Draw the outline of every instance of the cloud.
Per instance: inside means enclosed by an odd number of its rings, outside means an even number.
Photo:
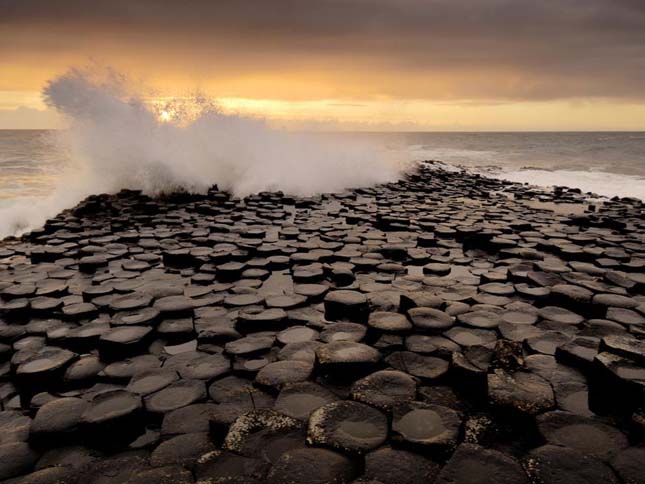
[[[136,70],[158,71],[163,79],[186,78],[212,80],[229,95],[270,96],[270,91],[277,91],[279,96],[310,96],[313,90],[325,88],[327,97],[388,96],[402,98],[513,100],[542,100],[587,97],[645,99],[645,1],[636,0],[318,0],[309,2],[298,0],[199,0],[164,2],[149,0],[93,0],[90,4],[83,0],[0,0],[0,55],[19,63],[23,59],[60,56],[65,60],[94,55]],[[291,85],[281,88],[279,80],[282,76]],[[250,92],[260,84],[266,86],[262,92]]]

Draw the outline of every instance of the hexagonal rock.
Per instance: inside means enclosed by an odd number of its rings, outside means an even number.
[[[144,422],[141,414],[143,409],[141,397],[123,390],[114,390],[99,394],[93,398],[90,406],[85,410],[81,416],[79,424],[87,438],[97,445],[104,446],[108,445],[115,441],[121,442],[125,439],[129,441],[132,436],[139,434],[143,430]]]
[[[282,389],[275,402],[274,409],[283,414],[301,420],[307,421],[312,412],[325,405],[333,402],[339,399],[335,394],[323,387],[313,382],[301,382],[287,385]]]
[[[132,377],[126,389],[131,392],[144,396],[158,391],[166,387],[179,379],[179,376],[176,371],[162,368],[156,368],[139,372]]]
[[[609,352],[598,353],[593,361],[595,394],[599,394],[599,400],[611,407],[621,408],[631,410],[645,403],[645,369],[641,363]]]
[[[401,351],[392,353],[385,359],[389,365],[398,370],[409,374],[422,380],[432,381],[440,379],[448,373],[449,367],[449,362],[437,357],[420,355],[410,351]]]
[[[59,382],[63,375],[67,366],[76,359],[77,355],[69,351],[53,347],[46,347],[21,363],[16,370],[16,382],[23,392],[31,393],[53,387]]]
[[[270,484],[329,484],[333,483],[337,484],[348,483],[355,477],[358,471],[356,464],[346,456],[330,450],[321,448],[306,448],[287,451],[277,461],[269,472],[266,482]]]
[[[464,443],[459,446],[437,477],[435,484],[530,484],[529,480],[521,465],[513,458],[503,453],[494,450],[486,449],[477,445]]]
[[[422,330],[426,330],[443,331],[453,326],[455,322],[455,317],[437,309],[422,307],[417,307],[409,310],[408,315],[415,328]]]
[[[368,321],[368,326],[373,329],[386,333],[394,333],[407,332],[413,327],[409,320],[405,316],[405,315],[393,312],[379,311],[375,311],[370,314]]]
[[[354,400],[359,401],[384,410],[388,410],[396,403],[414,400],[416,396],[416,390],[417,382],[413,377],[406,373],[400,371],[390,370],[384,370],[373,373],[362,379],[357,381],[352,385],[351,392],[351,396]]]
[[[30,429],[30,439],[41,441],[55,439],[60,444],[62,439],[76,432],[82,415],[91,404],[83,399],[70,397],[68,398],[58,398],[51,401],[40,407],[35,416]]]
[[[382,447],[365,455],[365,471],[362,479],[353,482],[364,484],[373,483],[409,484],[429,483],[434,481],[441,468],[439,464],[419,454],[403,450]]]
[[[593,457],[606,461],[618,454],[622,450],[628,447],[628,441],[625,435],[617,429],[608,425],[589,418],[562,411],[552,411],[537,417],[538,429],[546,441],[551,444],[566,446]]]
[[[22,442],[27,440],[29,436],[32,420],[30,417],[23,415],[17,411],[5,410],[0,413],[0,444],[3,444],[13,442]]]
[[[255,383],[260,386],[267,387],[278,390],[286,384],[290,384],[307,381],[311,376],[313,369],[313,364],[304,361],[290,360],[270,363],[261,369],[256,376]]]
[[[490,403],[496,406],[514,410],[520,413],[534,415],[555,407],[555,399],[552,387],[548,382],[536,374],[525,372],[509,373],[499,369],[488,375],[488,393]]]
[[[175,295],[173,296],[168,296],[157,299],[154,303],[154,308],[158,310],[163,318],[164,317],[182,315],[192,315],[195,308],[195,302],[190,298],[179,295]]]
[[[210,482],[251,484],[265,482],[265,478],[271,464],[261,459],[242,456],[229,452],[214,450],[200,457],[195,464],[195,477],[198,482]]]
[[[461,423],[461,415],[450,408],[416,401],[396,404],[392,408],[392,429],[395,440],[405,444],[431,451],[437,452],[441,455],[454,449],[457,444]]]
[[[636,362],[645,363],[645,341],[630,336],[612,335],[603,336],[601,343],[601,350],[610,352],[630,359]]]
[[[153,466],[178,465],[191,465],[201,456],[216,449],[207,432],[201,433],[191,433],[178,435],[162,442],[152,453],[150,457],[150,462]]]
[[[612,459],[610,463],[612,467],[620,477],[626,484],[637,484],[645,482],[645,468],[643,464],[645,457],[645,448],[641,447],[630,447],[620,452]]]
[[[360,292],[348,290],[338,290],[327,293],[324,299],[325,318],[330,321],[336,321],[347,320],[360,323],[366,323],[369,315],[369,307],[367,297]]]
[[[206,387],[204,382],[199,380],[180,380],[160,390],[145,397],[145,406],[147,411],[156,414],[164,414],[182,407],[204,400],[206,397]]]
[[[209,432],[210,428],[210,419],[218,407],[212,403],[199,403],[197,404],[189,405],[170,412],[164,415],[161,430],[162,436],[181,434],[185,434]]]
[[[525,469],[534,482],[546,484],[618,484],[618,479],[610,467],[601,461],[570,448],[562,446],[544,445],[529,452],[524,462]]]
[[[14,442],[0,445],[0,479],[5,480],[29,472],[33,467],[38,459],[38,455],[27,443],[21,442]]]
[[[230,426],[223,443],[222,449],[234,452],[243,455],[256,454],[258,442],[269,442],[272,437],[286,434],[294,432],[300,432],[303,428],[302,422],[272,410],[256,410],[244,414],[238,417]]]
[[[329,375],[342,380],[349,381],[355,380],[372,371],[380,361],[381,357],[380,352],[373,347],[359,343],[347,341],[339,341],[324,345],[316,349],[316,358],[322,372]]]
[[[307,440],[310,444],[330,447],[344,452],[361,454],[378,447],[384,443],[387,438],[389,425],[386,416],[377,409],[357,402],[347,401],[329,403],[312,413],[309,419]]]
[[[100,336],[98,349],[102,360],[119,360],[131,356],[133,356],[146,350],[151,338],[153,329],[148,326],[124,326],[113,328]]]

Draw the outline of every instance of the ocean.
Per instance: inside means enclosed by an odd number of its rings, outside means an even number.
[[[422,160],[435,160],[494,177],[543,186],[562,185],[574,187],[608,197],[615,196],[645,198],[645,132],[568,132],[548,133],[438,132],[426,133],[343,133],[342,138],[348,137],[384,147],[394,159],[401,161]],[[43,130],[0,130],[0,206],[5,214],[9,210],[18,211],[31,206],[29,217],[33,218],[39,201],[46,200],[56,190],[63,190],[69,178],[75,178],[74,161],[59,132]],[[0,236],[8,235],[12,228],[0,224]],[[65,204],[73,204],[75,198],[67,196]],[[112,184],[111,189],[119,188]]]

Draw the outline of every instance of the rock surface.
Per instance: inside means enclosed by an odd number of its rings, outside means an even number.
[[[599,199],[560,186],[551,191],[444,169],[426,162],[396,183],[304,198],[265,192],[239,199],[214,187],[206,194],[170,194],[154,199],[134,190],[91,197],[24,236],[0,241],[0,478],[20,482],[164,482],[477,483],[643,482],[645,423],[645,225],[641,200]]]

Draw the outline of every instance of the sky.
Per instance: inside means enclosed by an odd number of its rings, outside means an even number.
[[[0,128],[45,128],[62,126],[60,117],[44,105],[40,93],[46,82],[74,66],[107,65],[127,75],[152,100],[199,93],[214,99],[226,110],[264,117],[280,124],[316,129],[396,130],[645,130],[645,0],[77,0],[0,0]]]

